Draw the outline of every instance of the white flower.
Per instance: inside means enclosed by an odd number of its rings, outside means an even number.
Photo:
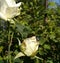
[[[16,55],[15,59],[19,57],[27,55],[25,56],[31,56],[31,57],[35,56],[38,49],[39,43],[36,39],[36,36],[34,36],[29,38],[28,38],[23,41],[20,48],[21,50],[21,52]]]
[[[15,0],[0,0],[0,18],[1,18],[5,20],[11,19],[12,18],[20,14],[20,10],[19,7],[21,4],[21,2],[20,2],[16,4]]]

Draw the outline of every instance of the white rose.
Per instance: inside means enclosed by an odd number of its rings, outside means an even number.
[[[12,18],[20,14],[20,10],[19,7],[21,4],[21,2],[20,2],[16,4],[15,0],[0,0],[0,18],[1,18],[5,20],[11,19]]]
[[[21,52],[16,55],[15,59],[19,57],[27,55],[25,56],[31,56],[31,57],[35,56],[38,49],[39,43],[36,39],[36,36],[34,36],[29,38],[28,38],[23,41],[20,48],[21,48]]]

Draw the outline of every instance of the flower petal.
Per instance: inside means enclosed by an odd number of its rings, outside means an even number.
[[[21,52],[19,52],[15,57],[14,59],[24,56],[26,56]]]

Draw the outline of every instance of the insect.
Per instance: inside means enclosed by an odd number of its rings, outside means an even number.
[[[12,18],[20,14],[20,9],[19,8],[22,2],[16,3],[15,0],[0,0],[0,18],[4,19],[5,20],[11,19]]]

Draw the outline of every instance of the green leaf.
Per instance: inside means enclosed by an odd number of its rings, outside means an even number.
[[[53,61],[51,60],[47,60],[47,63],[53,63]]]
[[[39,51],[40,56],[41,55],[44,55],[43,47],[42,49],[40,46]]]
[[[50,49],[50,45],[46,44],[45,43],[43,47],[46,49]]]
[[[20,52],[15,56],[14,60],[20,57],[25,56],[22,52]]]
[[[46,41],[46,38],[41,38],[39,43],[41,44],[39,45],[43,45]]]
[[[4,63],[3,60],[0,60],[0,63]]]
[[[56,6],[56,3],[54,2],[49,2],[49,6]]]

